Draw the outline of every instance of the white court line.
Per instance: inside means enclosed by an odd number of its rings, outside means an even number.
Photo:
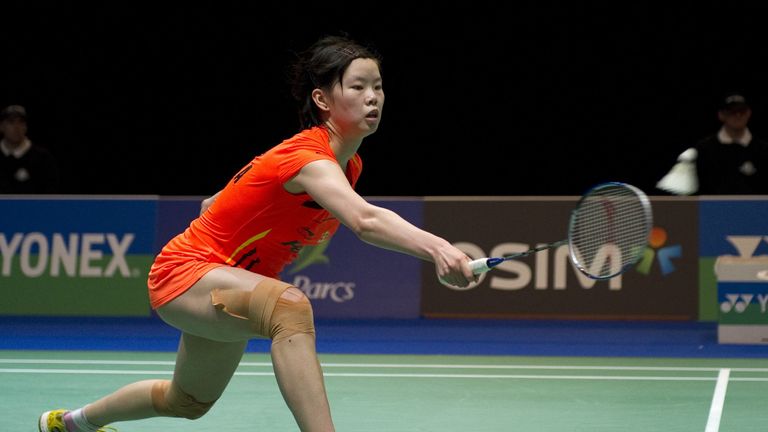
[[[12,368],[10,369],[0,369],[0,373],[17,373],[40,374],[91,374],[114,375],[172,375],[173,371],[139,370],[119,370],[97,369],[30,369]]]
[[[66,360],[62,359],[6,359],[0,358],[0,364],[81,364],[104,365],[174,365],[175,361],[154,361],[132,360],[98,360],[70,359]]]
[[[516,369],[547,370],[602,370],[625,371],[690,371],[695,372],[722,371],[721,367],[674,367],[652,366],[593,366],[571,365],[497,365],[465,364],[461,365],[449,364],[429,364],[365,363],[322,363],[322,367],[327,368],[416,368],[439,369],[501,369],[512,370]],[[0,364],[73,364],[110,365],[174,365],[175,361],[112,360],[60,359],[8,359],[0,358]],[[241,362],[239,366],[252,367],[273,367],[271,362]],[[768,372],[768,368],[728,368],[734,372]]]
[[[468,364],[461,365],[445,364],[382,364],[372,363],[368,364],[364,363],[322,363],[322,367],[379,368],[430,368],[439,369],[443,368],[448,369],[529,369],[552,370],[601,370],[624,371],[671,371],[712,372],[721,370],[721,367],[676,367],[672,366],[668,367],[660,366],[595,366],[573,365],[494,365]],[[768,373],[768,368],[729,368],[733,371],[744,372],[759,372]],[[246,363],[241,363],[241,365],[246,365]]]
[[[723,409],[724,402],[730,374],[730,369],[724,368],[719,372],[713,396],[705,432],[718,432]]]
[[[709,377],[675,377],[653,376],[605,376],[583,375],[510,375],[488,374],[416,374],[394,373],[332,373],[324,373],[325,377],[388,378],[448,378],[471,379],[508,379],[575,380],[602,380],[625,381],[715,381],[721,378]],[[99,369],[31,369],[10,368],[6,369],[0,369],[0,373],[19,374],[69,374],[76,375],[80,374],[101,375],[171,375],[173,371],[145,370],[121,370]],[[273,372],[235,372],[235,376],[274,376]],[[741,378],[740,381],[768,381],[768,378]]]

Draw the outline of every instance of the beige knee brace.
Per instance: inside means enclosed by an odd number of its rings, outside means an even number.
[[[180,417],[194,420],[203,416],[214,405],[215,401],[207,402],[201,402],[197,400],[192,396],[185,392],[177,385],[168,380],[159,380],[153,385],[151,394],[153,407],[158,414],[171,417]]]
[[[271,338],[274,343],[280,342],[296,334],[302,333],[314,335],[315,331],[311,304],[305,295],[297,288],[276,279],[266,278],[250,291],[237,290],[231,289],[226,290],[216,289],[212,290],[211,297],[214,307],[234,317],[251,321],[253,329],[259,335]]]

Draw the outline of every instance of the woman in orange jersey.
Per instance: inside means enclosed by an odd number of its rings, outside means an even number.
[[[365,137],[376,131],[382,118],[384,95],[378,54],[346,37],[324,37],[299,57],[294,69],[293,93],[299,103],[302,131],[247,163],[220,192],[203,202],[201,214],[188,228],[165,245],[152,266],[148,282],[151,305],[164,320],[182,332],[173,380],[140,380],[77,410],[50,410],[40,417],[40,431],[98,431],[108,423],[159,416],[195,419],[205,414],[222,394],[239,363],[249,340],[256,337],[272,338],[271,352],[277,383],[301,431],[334,431],[333,422],[316,351],[313,319],[309,301],[299,289],[278,280],[281,269],[295,258],[301,249],[328,241],[342,222],[363,241],[379,247],[405,253],[434,263],[437,276],[450,285],[465,286],[475,278],[467,264],[469,258],[446,240],[417,228],[390,210],[371,205],[353,190],[363,167],[357,151]]]

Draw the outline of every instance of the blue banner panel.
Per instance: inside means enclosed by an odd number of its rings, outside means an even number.
[[[0,294],[4,300],[0,304],[0,315],[149,316],[149,311],[146,291],[146,280],[155,239],[156,198],[96,198],[92,199],[72,198],[40,199],[28,198],[0,198]]]
[[[421,261],[411,256],[386,250],[364,243],[342,225],[325,250],[314,248],[312,255],[303,255],[291,266],[286,268],[281,276],[283,280],[300,288],[311,299],[316,317],[321,318],[418,318],[419,312]],[[419,200],[406,201],[372,201],[373,204],[393,210],[405,219],[417,226],[423,226],[423,203]]]
[[[739,255],[745,257],[763,255],[768,254],[768,200],[762,199],[745,199],[735,200],[711,200],[701,199],[700,204],[699,223],[701,235],[700,246],[700,257],[715,257],[725,255]]]
[[[158,202],[156,243],[153,249],[155,256],[168,241],[185,230],[194,219],[200,215],[201,204],[204,197],[161,197]]]
[[[156,197],[148,197],[94,198],[90,199],[61,197],[53,199],[15,198],[0,198],[0,229],[4,234],[39,232],[49,237],[55,233],[114,233],[118,234],[133,233],[134,237],[130,244],[130,254],[147,254],[152,252],[153,248],[155,229]]]
[[[747,262],[751,259],[768,256],[768,199],[754,197],[703,197],[699,201],[700,257],[700,306],[699,319],[707,321],[719,320],[722,315],[719,308],[722,302],[718,300],[718,279],[714,270],[716,260],[721,258],[738,259]],[[729,336],[736,336],[737,331],[733,331]]]

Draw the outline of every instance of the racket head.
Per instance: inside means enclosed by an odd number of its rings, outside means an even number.
[[[653,222],[652,211],[650,201],[644,192],[635,186],[620,182],[606,182],[594,186],[583,195],[572,212],[569,224],[568,239],[571,260],[578,270],[592,279],[609,279],[623,273],[633,266],[642,256],[647,247]]]

